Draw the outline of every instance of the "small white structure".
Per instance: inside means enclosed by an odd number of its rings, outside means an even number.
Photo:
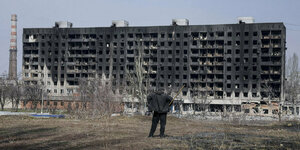
[[[238,17],[237,20],[238,18],[238,23],[242,22],[247,23],[254,23],[255,21],[253,17]]]
[[[72,28],[73,24],[73,23],[65,21],[57,21],[59,22],[55,22],[55,27],[60,28]]]
[[[125,20],[113,20],[112,22],[112,26],[119,27],[128,27],[129,26],[129,22]]]
[[[172,19],[172,25],[176,25],[174,24],[178,25],[185,26],[189,25],[189,20],[187,19]]]

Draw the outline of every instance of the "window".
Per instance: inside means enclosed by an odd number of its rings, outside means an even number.
[[[257,93],[252,93],[252,97],[257,97]]]
[[[228,46],[232,45],[232,41],[227,41],[227,45],[230,45]]]
[[[257,45],[257,43],[258,45],[257,40],[253,40],[253,45]]]
[[[227,79],[230,80],[231,80],[231,75],[227,75]]]
[[[235,97],[239,97],[239,92],[235,92]]]
[[[255,66],[253,66],[253,71],[256,71],[257,69],[257,67]]]
[[[227,51],[227,54],[231,54],[231,50],[229,48]]]
[[[231,88],[231,84],[227,84],[227,88]]]
[[[257,32],[253,32],[253,36],[257,36]]]
[[[231,93],[229,92],[226,93],[227,97],[231,97]]]
[[[257,58],[253,58],[253,62],[257,62]]]
[[[227,35],[228,37],[232,37],[232,32],[228,32]]]
[[[227,58],[227,62],[230,63],[231,62],[231,58]]]
[[[231,67],[227,67],[227,71],[231,71]]]
[[[184,33],[184,36],[185,38],[189,36],[188,35],[187,33]]]
[[[245,109],[245,113],[250,113],[250,109]]]
[[[257,53],[257,49],[253,49],[253,53]]]

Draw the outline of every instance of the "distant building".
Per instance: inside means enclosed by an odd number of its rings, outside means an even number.
[[[183,110],[189,110],[197,97],[205,96],[210,102],[210,111],[223,111],[226,107],[240,112],[242,104],[260,103],[266,101],[278,102],[284,99],[284,93],[286,36],[286,29],[283,23],[252,23],[254,18],[246,18],[248,23],[243,22],[243,18],[239,18],[239,23],[235,24],[205,25],[190,25],[187,19],[172,20],[172,25],[162,26],[130,27],[128,21],[114,21],[112,27],[101,27],[73,28],[71,23],[58,23],[52,28],[24,28],[23,33],[23,81],[28,84],[36,84],[43,81],[50,96],[49,100],[56,99],[61,100],[76,93],[80,78],[90,78],[101,77],[103,73],[109,78],[109,70],[110,56],[112,55],[113,68],[112,73],[115,89],[122,93],[122,87],[126,87],[126,70],[135,70],[135,57],[138,53],[142,53],[145,72],[149,76],[150,88],[154,89],[159,87],[179,89],[182,85],[186,85],[180,96],[183,100]]]

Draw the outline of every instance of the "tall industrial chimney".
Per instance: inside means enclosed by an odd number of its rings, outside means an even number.
[[[11,17],[11,33],[10,46],[10,50],[9,67],[9,72],[8,77],[10,80],[14,80],[17,79],[17,16],[16,14],[12,14]]]

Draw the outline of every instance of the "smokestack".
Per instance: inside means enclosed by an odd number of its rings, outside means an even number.
[[[12,14],[11,17],[11,33],[10,46],[10,50],[9,67],[9,72],[8,77],[10,80],[14,80],[17,79],[17,16],[16,14]]]

